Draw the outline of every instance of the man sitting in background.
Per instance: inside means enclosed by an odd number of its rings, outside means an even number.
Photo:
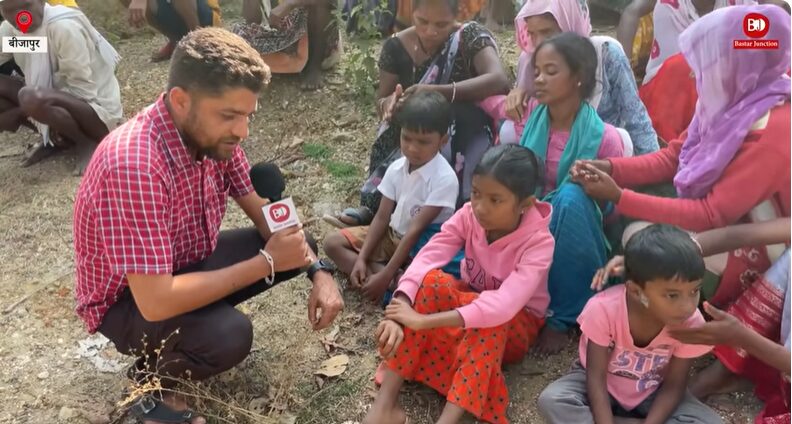
[[[128,9],[129,13],[128,17],[130,24],[136,27],[140,27],[146,22],[153,28],[168,38],[168,42],[157,52],[152,55],[151,60],[157,62],[169,60],[179,40],[190,31],[203,27],[216,26],[221,26],[221,16],[219,4],[219,0],[120,0]]]
[[[23,167],[37,162],[54,152],[58,147],[75,146],[79,150],[76,174],[81,174],[97,145],[123,118],[119,84],[115,76],[115,67],[119,59],[117,52],[97,31],[79,9],[63,6],[51,6],[43,0],[0,0],[0,12],[5,20],[0,26],[0,37],[41,36],[48,40],[48,53],[0,53],[0,65],[14,61],[24,75],[23,79],[0,74],[0,131],[16,132],[22,125],[37,130],[42,134],[42,140],[27,153]],[[15,25],[17,13],[25,10],[31,14],[31,22],[24,35]]]

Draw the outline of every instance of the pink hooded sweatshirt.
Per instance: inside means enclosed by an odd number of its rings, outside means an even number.
[[[442,228],[418,254],[401,279],[397,292],[405,294],[413,302],[424,278],[430,272],[445,266],[464,246],[465,258],[461,265],[462,280],[468,284],[471,290],[481,293],[475,301],[457,309],[464,321],[466,328],[485,328],[496,327],[506,323],[524,308],[538,317],[544,317],[549,303],[547,279],[554,252],[554,240],[549,230],[552,208],[548,203],[536,202],[535,206],[524,213],[519,227],[513,232],[491,243],[487,242],[486,233],[475,217],[470,203],[465,204]]]

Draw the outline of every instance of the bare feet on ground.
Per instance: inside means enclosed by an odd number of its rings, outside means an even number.
[[[81,144],[76,147],[77,151],[77,162],[73,174],[75,176],[82,176],[84,173],[92,156],[98,145],[94,143],[90,143],[86,144]]]
[[[698,399],[703,400],[712,395],[747,391],[751,389],[751,383],[747,380],[733,373],[724,366],[720,361],[716,361],[693,376],[690,382],[689,388],[691,393]]]
[[[301,84],[301,88],[306,91],[314,91],[319,89],[323,87],[324,82],[322,72],[320,68],[318,69],[308,69],[304,72],[303,79]]]
[[[361,424],[405,424],[407,421],[406,412],[398,405],[390,409],[382,407],[378,407],[375,403],[364,418]]]
[[[153,54],[152,53],[151,60],[154,64],[155,63],[166,61],[170,59],[176,47],[176,43],[169,41],[159,50]]]
[[[561,332],[545,326],[541,331],[539,336],[532,350],[532,354],[536,356],[547,356],[555,354],[561,351],[569,344],[570,340],[569,334],[567,331]]]

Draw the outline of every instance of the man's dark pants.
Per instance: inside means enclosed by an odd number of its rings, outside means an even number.
[[[240,303],[267,290],[269,286],[263,279],[219,301],[197,310],[164,321],[149,322],[144,319],[136,305],[128,288],[106,314],[98,330],[114,343],[120,353],[137,356],[135,378],[140,379],[155,373],[161,377],[169,376],[194,380],[202,380],[230,369],[245,359],[249,353],[252,345],[253,331],[250,319],[234,307]],[[215,251],[207,259],[178,270],[175,274],[217,270],[254,257],[265,244],[258,231],[254,228],[224,231],[220,233]],[[301,271],[276,273],[275,284],[297,277]],[[167,388],[174,386],[174,381],[163,377],[162,387]],[[317,252],[315,241],[308,239],[312,249]]]

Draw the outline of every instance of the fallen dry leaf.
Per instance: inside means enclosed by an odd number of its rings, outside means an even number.
[[[340,375],[345,372],[349,363],[349,357],[346,355],[337,355],[325,361],[321,364],[319,369],[315,371],[315,374],[324,376],[329,377],[335,377]]]

